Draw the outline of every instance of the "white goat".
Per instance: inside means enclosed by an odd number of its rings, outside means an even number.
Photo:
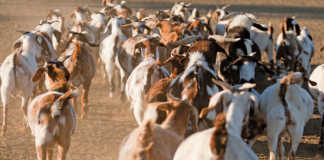
[[[139,125],[142,123],[145,110],[146,107],[144,97],[149,88],[155,83],[159,80],[165,77],[168,77],[168,73],[166,69],[163,67],[158,65],[156,61],[153,57],[146,57],[133,71],[130,75],[126,83],[125,92],[126,90],[126,95],[130,103],[134,116],[136,120]]]
[[[311,68],[310,63],[311,59],[314,54],[314,45],[312,41],[312,38],[308,30],[304,27],[301,31],[299,36],[297,36],[297,40],[298,39],[300,44],[301,44],[303,50],[297,58],[297,59],[301,64],[307,75],[310,75],[311,71]]]
[[[117,55],[120,53],[121,49],[120,50],[123,41],[127,40],[128,38],[123,32],[120,27],[120,26],[126,22],[122,19],[116,17],[111,19],[108,23],[104,32],[108,32],[108,28],[111,27],[111,34],[104,38],[102,42],[100,43],[100,47],[99,54],[102,62],[104,63],[107,75],[108,81],[108,88],[109,96],[112,97],[115,87],[114,83],[113,83],[116,70],[116,66],[117,67],[119,68],[121,81],[125,79],[126,77],[126,73],[120,64],[117,64],[116,59],[117,59]],[[121,90],[124,91],[124,84],[122,84],[126,82],[122,82],[121,85]]]
[[[6,130],[7,124],[7,109],[8,99],[10,95],[16,95],[21,92],[22,99],[21,108],[24,114],[25,119],[26,121],[26,107],[29,100],[35,90],[36,83],[31,82],[31,77],[35,72],[39,64],[43,63],[43,59],[55,59],[57,56],[52,45],[47,37],[52,37],[53,29],[51,25],[47,23],[36,26],[35,31],[31,32],[26,32],[15,42],[14,47],[14,52],[6,57],[0,68],[1,88],[1,99],[3,106],[3,113],[2,134],[4,135]]]
[[[306,123],[311,117],[313,112],[314,106],[312,98],[307,91],[298,84],[304,79],[303,75],[299,72],[294,72],[296,73],[291,73],[287,76],[283,78],[278,82],[270,86],[264,90],[260,97],[260,103],[261,111],[266,118],[267,127],[268,147],[270,151],[270,159],[274,160],[278,158],[282,159],[284,155],[284,147],[281,140],[282,136],[286,135],[287,132],[291,139],[291,147],[289,153],[289,159],[294,158],[299,144],[303,135],[304,127]]]
[[[309,90],[313,97],[317,98],[317,104],[318,110],[320,114],[322,119],[320,135],[320,140],[319,144],[323,149],[324,145],[324,85],[323,81],[324,75],[324,64],[323,64],[316,67],[311,74],[309,79],[312,81],[316,82],[318,84],[315,86],[309,84]]]

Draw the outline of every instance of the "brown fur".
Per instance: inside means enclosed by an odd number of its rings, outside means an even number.
[[[41,116],[38,123],[48,126],[48,131],[54,134],[54,127],[58,127],[59,132],[53,137],[53,139],[40,146],[36,146],[37,155],[39,156],[41,160],[50,159],[52,158],[52,152],[51,148],[56,144],[58,145],[58,160],[64,160],[67,152],[69,148],[71,140],[71,130],[73,133],[72,118],[72,114],[70,109],[65,106],[67,106],[67,102],[71,97],[72,92],[68,92],[61,96],[51,94],[44,97],[39,101],[37,101],[33,107],[32,114],[32,118],[36,119],[36,116]],[[53,109],[53,104],[58,98],[61,103],[60,110],[60,114],[53,117],[52,111]],[[61,125],[58,120],[58,117],[60,117],[63,116],[66,118],[65,125]]]
[[[95,74],[95,63],[92,56],[89,54],[87,49],[83,41],[81,41],[80,37],[76,37],[77,42],[73,42],[72,45],[75,45],[74,50],[71,57],[70,58],[66,60],[64,64],[67,69],[71,75],[72,85],[77,87],[82,85],[81,104],[81,118],[84,118],[86,114],[87,105],[88,101],[88,93],[90,88],[91,82]],[[65,57],[66,51],[65,54],[62,54],[61,57]],[[74,104],[77,104],[75,103],[76,98],[73,99]]]
[[[226,150],[227,142],[228,138],[228,134],[226,126],[226,115],[225,113],[221,113],[217,115],[214,121],[215,130],[212,135],[210,143],[210,146],[212,153],[218,157],[216,160],[224,160],[224,158]]]
[[[280,81],[280,86],[278,95],[280,99],[282,104],[283,104],[285,110],[285,114],[287,118],[287,125],[293,125],[295,124],[292,120],[290,111],[288,109],[288,105],[285,99],[286,91],[287,93],[288,86],[294,84],[299,83],[304,79],[295,77],[294,72],[292,72],[287,75],[288,76],[283,77]]]

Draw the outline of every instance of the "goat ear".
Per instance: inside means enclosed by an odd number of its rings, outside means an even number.
[[[40,80],[43,74],[46,70],[44,67],[39,67],[41,68],[38,68],[32,77],[31,81],[32,79],[32,82],[36,82]]]

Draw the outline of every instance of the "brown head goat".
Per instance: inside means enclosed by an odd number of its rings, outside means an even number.
[[[57,62],[51,61],[46,64],[45,67],[38,68],[32,79],[34,81],[38,81],[41,77],[42,74],[46,73],[50,83],[51,87],[49,91],[38,96],[34,98],[28,107],[27,119],[32,132],[35,138],[35,142],[37,157],[38,160],[52,159],[53,147],[58,144],[58,160],[64,160],[70,145],[71,140],[71,136],[75,130],[75,126],[76,122],[75,113],[73,107],[69,101],[70,98],[76,96],[76,92],[68,89],[67,82],[69,78],[69,74],[61,62]]]
[[[167,117],[165,121],[160,125],[152,124],[151,120],[146,120],[137,128],[130,133],[127,138],[123,140],[119,154],[119,160],[135,160],[139,159],[152,160],[168,160],[172,159],[179,144],[180,144],[184,137],[188,122],[192,115],[196,121],[192,123],[196,126],[195,128],[197,129],[197,112],[195,108],[191,105],[183,101],[172,100],[167,102],[161,102],[151,103],[147,106],[152,109],[159,109],[164,111],[167,113]]]

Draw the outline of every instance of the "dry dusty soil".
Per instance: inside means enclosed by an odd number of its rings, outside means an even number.
[[[91,86],[88,117],[83,120],[77,119],[77,129],[72,139],[72,143],[67,159],[74,160],[113,160],[117,159],[119,149],[119,145],[122,139],[137,126],[132,115],[127,102],[120,101],[118,94],[113,98],[109,98],[107,92],[107,86],[100,73],[97,73],[92,86]],[[254,12],[263,24],[271,21],[275,28],[275,35],[277,35],[279,24],[282,18],[286,16],[295,16],[301,25],[307,27],[310,31],[313,37],[315,43],[316,51],[312,61],[314,65],[324,63],[324,58],[319,51],[321,45],[324,26],[323,20],[324,16],[324,1],[318,0],[293,0],[289,1],[279,0],[246,0],[242,1],[234,0],[199,0],[199,2],[191,1],[200,11],[205,12],[209,9],[214,9],[218,6],[226,4],[231,4],[230,11]],[[88,6],[94,10],[98,10],[100,0],[0,0],[0,63],[12,50],[12,44],[20,35],[16,30],[31,30],[47,14],[48,10],[57,8],[61,10],[66,18],[76,6]],[[19,106],[20,100],[17,96],[13,96],[10,101],[9,106],[8,134],[4,137],[0,137],[0,160],[29,160],[36,159],[34,144],[34,140],[31,135],[30,131],[22,129],[23,117]],[[317,147],[319,139],[319,133],[320,120],[318,115],[314,114],[313,118],[307,124],[303,138],[297,153],[297,159],[313,159],[318,152]],[[128,0],[132,8],[144,8],[150,10],[163,9],[171,7],[173,0]],[[261,137],[253,148],[261,159],[268,158],[268,151],[265,137]],[[98,54],[95,49],[92,54]]]

